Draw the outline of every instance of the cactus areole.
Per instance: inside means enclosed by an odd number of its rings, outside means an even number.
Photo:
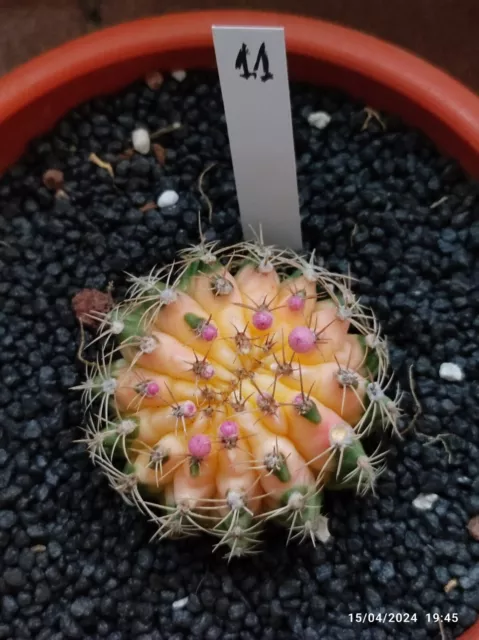
[[[96,365],[88,365],[86,381],[81,386],[88,409],[86,439],[93,462],[101,466],[113,486],[129,504],[135,505],[156,525],[158,538],[187,536],[203,531],[212,534],[230,558],[256,550],[266,520],[286,526],[288,539],[323,541],[329,537],[322,499],[324,490],[350,489],[361,495],[374,489],[386,455],[372,444],[377,430],[398,429],[400,390],[391,391],[386,348],[373,313],[361,305],[350,289],[348,278],[329,273],[314,260],[258,243],[245,243],[226,250],[204,242],[183,252],[175,266],[162,268],[144,277],[133,277],[126,299],[104,314],[95,339],[102,346]]]

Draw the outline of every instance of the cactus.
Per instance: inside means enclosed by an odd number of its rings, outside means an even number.
[[[351,489],[361,495],[374,490],[386,453],[370,443],[377,431],[391,429],[397,433],[401,395],[398,389],[392,397],[386,344],[373,313],[362,306],[351,291],[351,278],[331,273],[316,263],[313,253],[310,259],[254,241],[226,249],[203,242],[182,252],[176,265],[151,271],[147,277],[131,277],[131,286],[125,300],[104,314],[95,341],[102,345],[96,363],[89,365],[85,382],[81,385],[88,415],[85,440],[92,460],[103,468],[111,484],[129,504],[135,505],[156,524],[156,537],[184,537],[204,531],[213,535],[230,558],[256,552],[265,523],[272,520],[288,528],[288,539],[326,540],[329,534],[323,508],[323,491]]]

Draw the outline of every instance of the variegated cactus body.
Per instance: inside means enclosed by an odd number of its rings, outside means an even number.
[[[257,243],[246,243],[224,251],[204,243],[184,252],[178,264],[133,280],[128,298],[103,317],[97,340],[102,342],[101,356],[82,386],[90,414],[86,437],[92,459],[104,469],[112,484],[129,503],[135,504],[158,524],[158,536],[182,536],[206,531],[217,537],[217,546],[225,546],[230,557],[250,552],[257,546],[265,521],[274,520],[288,527],[288,538],[326,539],[328,522],[321,510],[324,489],[354,488],[360,495],[373,489],[383,463],[384,452],[366,453],[362,441],[377,428],[397,427],[399,396],[390,397],[386,347],[373,314],[361,306],[349,288],[349,279],[328,272],[310,260]]]

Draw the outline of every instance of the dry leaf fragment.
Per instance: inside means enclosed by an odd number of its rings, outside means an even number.
[[[206,174],[213,168],[218,164],[214,162],[208,165],[202,172],[199,177],[198,182],[198,189],[202,198],[204,199],[208,207],[208,217],[210,223],[212,221],[213,209],[212,203],[206,194],[203,189],[203,180]]]
[[[89,161],[90,161],[99,167],[104,169],[109,173],[112,178],[114,178],[114,172],[111,164],[103,161],[94,153],[90,153],[89,157]]]
[[[444,587],[444,592],[447,593],[448,593],[458,586],[458,582],[456,578],[452,578],[454,579],[449,580],[447,584]]]
[[[162,145],[158,143],[154,143],[152,146],[153,152],[158,163],[162,166],[164,166],[166,162],[166,150]]]
[[[436,208],[447,201],[449,198],[449,196],[443,196],[432,204],[430,205],[430,209],[434,209]]]
[[[96,289],[83,289],[73,297],[72,304],[75,315],[78,320],[84,324],[93,328],[98,328],[99,322],[96,316],[107,313],[111,308],[113,304],[113,300],[110,291],[104,293]]]
[[[363,111],[366,113],[366,117],[361,129],[361,131],[365,131],[368,127],[371,121],[376,121],[385,132],[386,130],[386,125],[378,111],[370,107],[365,107]]]
[[[157,204],[153,202],[148,202],[140,208],[141,213],[142,212],[146,212],[157,208]]]
[[[179,122],[175,122],[170,125],[161,128],[157,130],[150,134],[150,139],[156,139],[162,136],[163,135],[170,133],[182,128],[183,125]]]

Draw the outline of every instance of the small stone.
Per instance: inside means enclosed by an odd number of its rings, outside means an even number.
[[[35,557],[33,553],[30,549],[23,549],[20,553],[18,562],[18,566],[27,573],[31,571],[35,563]]]
[[[31,420],[26,423],[21,435],[22,440],[34,440],[40,437],[41,433],[41,429],[37,420]]]
[[[56,541],[52,541],[48,543],[47,547],[49,555],[52,559],[58,559],[62,554],[62,549],[61,545],[57,542]]]
[[[41,581],[36,586],[34,595],[35,603],[40,604],[45,604],[49,602],[51,597],[51,593],[50,589],[47,584],[48,583]]]
[[[14,505],[16,500],[22,492],[21,488],[17,486],[12,485],[0,490],[0,509],[10,505]]]
[[[178,82],[182,82],[186,79],[187,75],[187,71],[181,69],[179,70],[175,70],[171,72],[171,76]]]
[[[181,599],[174,601],[171,605],[174,610],[180,610],[186,607],[189,599],[188,596]]]
[[[434,576],[438,583],[443,585],[447,583],[451,572],[446,566],[435,565],[432,570]]]
[[[10,626],[6,624],[0,623],[0,639],[3,640],[7,640],[12,637],[12,632],[11,634]],[[42,640],[44,639],[39,639]]]
[[[419,538],[415,532],[411,531],[407,531],[405,536],[404,543],[407,549],[413,549],[411,550],[417,549],[421,546],[421,542]]]
[[[321,583],[324,582],[328,582],[331,578],[333,573],[332,566],[329,564],[321,564],[315,569],[315,573],[316,581]]]
[[[457,557],[458,549],[458,545],[454,541],[450,540],[444,540],[438,539],[440,540],[435,540],[434,547],[437,554],[444,557],[449,558],[453,558]]]
[[[45,529],[40,525],[33,524],[33,525],[28,526],[26,530],[27,534],[32,541],[39,542],[44,542],[47,540],[48,536]],[[46,551],[46,546],[42,545],[41,551]]]
[[[179,200],[179,196],[177,192],[173,190],[166,190],[158,196],[157,203],[158,207],[162,208],[166,208],[175,206]]]
[[[162,85],[164,81],[163,75],[158,71],[153,71],[146,74],[145,78],[145,82],[148,87],[152,90],[158,90]]]
[[[94,603],[90,598],[82,597],[77,599],[73,602],[70,610],[72,615],[77,619],[89,617],[93,613],[94,609]]]
[[[0,510],[0,530],[8,530],[13,527],[17,520],[17,515],[13,511],[9,510]]]
[[[63,172],[57,169],[49,169],[43,174],[42,179],[43,183],[48,190],[57,191],[63,187],[64,183],[64,176]]]
[[[1,605],[1,609],[6,618],[11,618],[16,614],[18,610],[18,606],[14,598],[9,595],[5,595],[2,599]]]
[[[240,602],[236,602],[230,606],[228,611],[230,620],[237,621],[243,619],[246,613],[246,608],[244,603]]]
[[[296,579],[290,579],[280,586],[279,591],[279,597],[283,600],[287,600],[301,595],[301,582]]]
[[[413,501],[413,505],[416,509],[423,510],[430,510],[439,497],[437,494],[419,494]]]
[[[144,178],[149,175],[151,168],[149,160],[141,155],[136,155],[134,159],[131,163],[131,174],[134,176]]]
[[[472,625],[476,621],[477,617],[476,612],[471,608],[465,605],[461,605],[457,611],[459,624],[466,628]]]
[[[474,516],[469,522],[467,528],[470,534],[474,539],[479,541],[479,516]]]
[[[476,222],[471,225],[469,232],[469,239],[470,247],[473,249],[479,249],[479,222]]]
[[[376,559],[371,561],[370,566],[371,571],[376,577],[377,581],[381,584],[385,585],[395,577],[396,573],[394,566],[391,562],[388,561],[384,562],[378,559]]]
[[[439,376],[447,381],[456,382],[464,380],[464,374],[461,368],[457,365],[453,363],[449,362],[443,362],[440,367],[439,372]]]
[[[174,624],[184,629],[191,629],[193,624],[193,617],[187,610],[181,609],[179,610],[175,610],[173,617]]]
[[[151,146],[151,142],[149,132],[144,128],[136,128],[132,133],[132,143],[134,150],[143,155],[145,155],[149,153]]]
[[[459,580],[459,584],[460,584],[462,588],[466,589],[470,589],[470,588],[479,586],[479,565],[478,565],[471,568],[466,575],[462,576]]]
[[[16,568],[9,568],[4,571],[3,576],[6,584],[10,587],[15,590],[21,589],[25,585],[26,581],[25,575],[20,569]]]
[[[321,130],[327,127],[331,121],[331,116],[327,112],[323,111],[318,111],[310,114],[307,119],[309,124],[314,127]]]
[[[138,552],[137,561],[138,565],[143,569],[148,570],[152,567],[154,561],[154,557],[152,552],[148,549],[142,549]]]
[[[104,293],[95,289],[83,289],[73,297],[72,304],[75,315],[80,322],[95,329],[99,326],[100,320],[93,317],[97,314],[101,315],[106,313],[112,308],[112,296],[108,293]]]
[[[380,595],[378,591],[377,591],[372,587],[366,585],[365,592],[365,596],[367,601],[373,608],[378,609],[382,604],[382,600]]]

